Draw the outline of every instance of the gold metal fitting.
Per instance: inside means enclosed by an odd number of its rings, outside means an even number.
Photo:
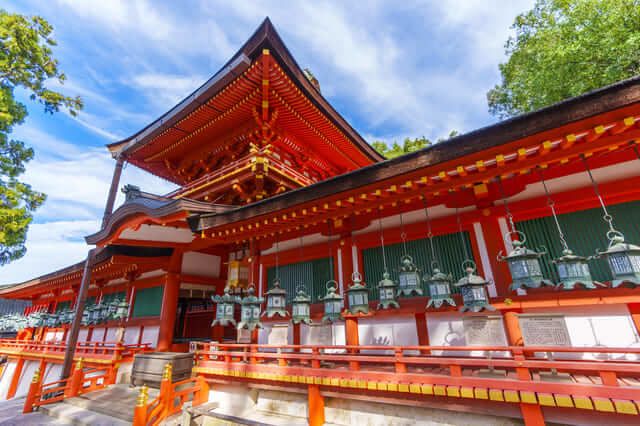
[[[84,364],[84,358],[80,358],[77,362],[76,365],[76,369],[82,369]]]
[[[172,364],[170,363],[166,363],[168,364],[165,364],[163,372],[162,380],[170,380],[172,376]]]
[[[148,389],[146,385],[143,385],[140,389],[139,396],[138,394],[137,401],[137,407],[141,407],[146,405],[148,401]]]
[[[39,383],[40,381],[41,373],[39,368],[37,369],[36,369],[32,378],[32,383]]]

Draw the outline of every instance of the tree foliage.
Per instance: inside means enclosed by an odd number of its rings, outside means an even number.
[[[509,38],[505,45],[508,61],[499,66],[502,82],[487,93],[489,109],[491,113],[503,118],[535,110],[633,76],[640,73],[640,0],[537,0],[533,9],[517,16],[513,25],[516,34]]]
[[[57,79],[61,84],[65,79],[65,75],[59,70],[57,61],[53,58],[51,48],[57,44],[51,35],[53,30],[51,25],[41,17],[27,17],[16,14],[12,14],[0,9],[0,266],[21,257],[27,252],[25,246],[27,230],[32,220],[32,214],[45,200],[45,195],[33,189],[27,184],[17,179],[25,170],[25,164],[33,158],[34,152],[21,141],[11,139],[10,134],[14,126],[23,123],[27,115],[26,106],[15,99],[15,89],[20,87],[26,90],[32,100],[42,104],[46,112],[52,113],[64,108],[74,115],[82,108],[82,101],[77,97],[69,97],[47,88],[46,83],[52,79]]]
[[[432,141],[423,136],[419,138],[405,138],[402,145],[395,141],[390,146],[386,143],[382,141],[375,141],[371,144],[375,150],[388,159],[395,158],[399,156],[425,148],[432,145]],[[438,143],[458,135],[457,130],[452,130],[447,138],[440,138],[435,142]]]

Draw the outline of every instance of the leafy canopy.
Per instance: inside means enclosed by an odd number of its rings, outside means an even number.
[[[0,266],[21,257],[26,253],[25,243],[28,227],[32,220],[32,214],[45,200],[45,195],[32,189],[30,185],[20,181],[18,177],[24,172],[26,163],[33,158],[34,152],[21,141],[11,139],[10,134],[14,126],[23,123],[27,115],[26,106],[16,100],[14,91],[19,86],[29,93],[31,99],[42,104],[46,112],[52,113],[64,108],[74,115],[82,108],[82,100],[77,97],[69,97],[47,88],[46,83],[51,79],[57,79],[61,84],[65,79],[65,75],[58,69],[58,63],[52,56],[51,47],[57,44],[51,36],[53,28],[47,21],[40,17],[27,17],[16,14],[12,14],[0,9]]]
[[[505,45],[508,61],[499,65],[502,81],[487,93],[489,112],[503,118],[535,110],[633,76],[640,73],[640,0],[537,0],[533,9],[517,16],[512,27],[516,34],[509,38]]]
[[[399,156],[425,148],[432,145],[432,141],[423,136],[422,137],[413,139],[409,138],[405,138],[401,146],[396,140],[390,147],[384,141],[375,141],[371,144],[374,149],[388,159],[394,158]],[[447,138],[439,138],[436,142],[440,142],[458,135],[457,130],[452,130],[449,134]]]

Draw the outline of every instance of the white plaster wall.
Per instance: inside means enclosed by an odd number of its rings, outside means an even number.
[[[62,364],[47,364],[46,370],[45,374],[43,378],[43,383],[50,383],[59,380],[62,372]]]
[[[263,324],[263,328],[259,330],[258,335],[258,344],[269,344],[269,335],[274,325],[280,326],[284,325],[288,325],[287,336],[287,344],[293,345],[293,326],[287,322],[281,323],[267,323]],[[261,349],[261,351],[270,352],[275,352],[275,349]]]
[[[25,396],[27,393],[35,372],[39,366],[39,361],[25,361],[15,396],[16,398]]]
[[[413,315],[390,318],[379,319],[375,318],[360,318],[358,321],[358,326],[359,344],[365,346],[375,345],[386,346],[416,346],[419,344],[415,318]],[[363,350],[362,353],[385,354],[390,354],[394,351]]]
[[[445,313],[441,314],[427,314],[427,325],[429,336],[430,346],[463,346],[467,345],[463,325],[463,320],[464,314],[454,313]],[[462,356],[474,356],[483,357],[487,354],[483,351],[433,351],[433,355]],[[495,356],[506,356],[507,354],[503,352],[498,352],[491,354]],[[506,334],[503,329],[504,342],[506,342]],[[493,316],[497,314],[493,313],[489,314]]]
[[[15,371],[16,366],[17,362],[14,360],[9,360],[5,366],[2,372],[2,376],[0,378],[0,400],[6,400],[6,396],[10,385],[11,380]]]
[[[108,342],[115,342],[119,339],[117,339],[118,328],[116,327],[111,327],[113,328],[108,328],[105,341]]]
[[[55,331],[48,331],[45,333],[44,340],[46,342],[50,342],[55,341],[56,334]]]
[[[218,256],[195,252],[187,252],[183,254],[182,268],[182,272],[187,274],[211,277],[220,277],[221,258]]]
[[[332,329],[332,345],[345,345],[346,343],[345,327],[344,322],[338,322],[330,325]],[[309,326],[305,324],[300,324],[300,337],[301,345],[309,345],[313,343],[310,340]],[[344,350],[330,350],[325,351],[328,353],[344,353]],[[311,352],[311,349],[303,349],[302,352]]]
[[[57,331],[55,334],[55,341],[62,341],[64,336],[64,331]]]
[[[156,347],[158,339],[159,331],[159,326],[152,326],[146,327],[145,325],[143,332],[141,343],[149,343],[152,347]]]
[[[83,342],[87,341],[88,329],[84,328],[81,328],[79,331],[78,340],[79,342]]]
[[[102,327],[99,328],[94,328],[91,338],[92,343],[93,342],[102,342],[104,337],[104,330],[106,330]]]
[[[124,338],[124,342],[122,342],[126,345],[137,344],[140,334],[140,327],[138,326],[133,326],[131,327],[127,327],[125,330]]]
[[[523,312],[528,314],[537,313],[555,313],[564,315],[572,346],[577,347],[595,347],[599,346],[614,347],[640,347],[640,340],[627,307],[624,303],[615,305],[595,305],[549,308],[542,308],[528,309]],[[610,359],[623,358],[635,361],[636,356],[628,355],[600,355],[596,354],[574,355],[555,353],[555,358],[588,359],[608,358]]]

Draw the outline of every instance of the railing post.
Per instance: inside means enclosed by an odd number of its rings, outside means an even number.
[[[308,420],[309,426],[322,426],[325,422],[325,408],[324,397],[321,395],[320,390],[318,385],[314,384],[308,386]]]
[[[33,410],[33,406],[36,401],[41,385],[41,373],[39,368],[34,373],[33,377],[28,390],[23,409],[23,414],[31,413]]]
[[[148,389],[145,385],[141,387],[140,392],[138,396],[136,405],[134,409],[134,413],[132,425],[135,426],[146,426],[147,422],[148,400]]]
[[[395,363],[395,369],[396,373],[406,373],[407,369],[406,364],[403,363],[398,360],[403,357],[403,349],[398,347],[394,349],[396,362]]]
[[[83,365],[84,361],[81,357],[76,364],[75,368],[72,373],[70,381],[68,385],[68,391],[65,397],[74,397],[78,395],[81,389],[83,380]]]
[[[119,368],[119,362],[115,362],[109,369],[108,374],[108,376],[106,380],[105,385],[109,385],[114,384],[117,382],[117,376]]]
[[[164,403],[164,407],[163,414],[162,418],[166,418],[168,414],[171,410],[173,404],[172,387],[172,363],[167,363],[164,367],[162,379],[160,385],[160,392],[159,399]]]
[[[312,350],[312,354],[311,367],[314,368],[319,368],[321,367],[321,363],[319,357],[320,353],[318,348],[313,346]]]
[[[524,353],[521,349],[515,349],[517,350],[512,350],[512,354],[514,359],[517,363],[516,369],[516,373],[518,380],[529,381],[531,380],[531,375],[528,368],[524,367],[524,362],[526,359]]]
[[[206,403],[208,401],[209,393],[209,386],[206,380],[203,376],[196,376],[196,382],[199,388],[194,397],[192,405],[195,406]]]
[[[279,355],[278,360],[278,366],[281,367],[286,367],[287,365],[287,363],[286,359],[282,358],[282,352],[281,348],[277,348],[277,354]]]
[[[258,351],[256,347],[253,345],[251,345],[250,348],[250,353],[252,354],[250,357],[250,364],[257,364],[258,362],[258,361],[255,355]]]

